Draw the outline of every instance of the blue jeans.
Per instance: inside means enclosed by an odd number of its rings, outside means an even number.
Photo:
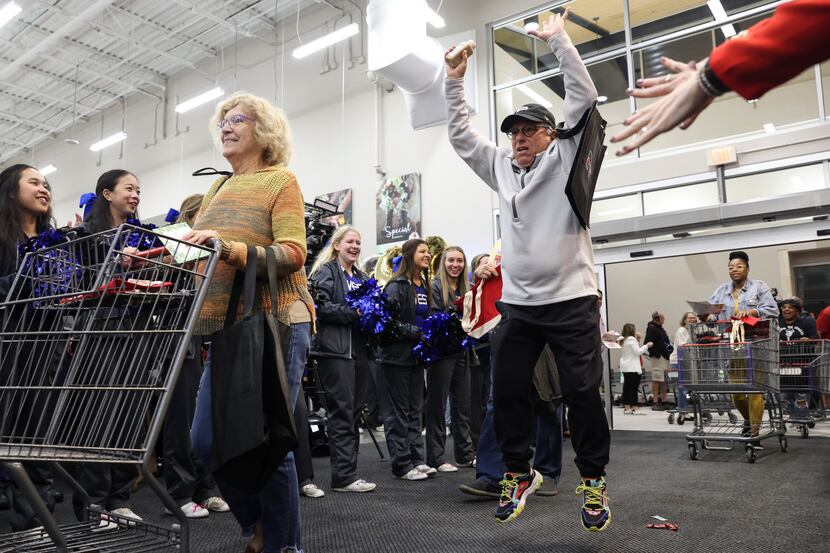
[[[563,407],[561,404],[554,412],[534,417],[535,429],[535,447],[533,468],[538,471],[545,477],[558,483],[562,467],[562,419]],[[476,478],[486,478],[496,485],[502,478],[507,469],[504,462],[496,435],[493,414],[492,367],[491,370],[491,387],[485,417],[482,423],[478,446],[476,454]]]
[[[299,510],[299,491],[293,453],[289,453],[259,495],[245,494],[217,478],[217,482],[224,497],[228,502],[245,535],[252,534],[257,521],[263,525],[264,553],[277,553],[287,551],[301,552],[301,528]],[[209,355],[203,372],[197,397],[195,414],[191,433],[192,449],[201,459],[209,459],[212,441],[211,400],[210,378],[211,370]],[[286,369],[291,401],[296,403],[310,346],[311,334],[311,323],[291,324],[291,333],[286,354]]]

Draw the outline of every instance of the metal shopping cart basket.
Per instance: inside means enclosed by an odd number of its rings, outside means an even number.
[[[0,304],[0,461],[32,504],[42,528],[0,536],[0,552],[128,552],[189,551],[188,520],[147,468],[198,313],[218,258],[215,250],[168,239],[162,247],[156,234],[139,227],[124,225],[108,232],[68,239],[25,255],[6,301]],[[33,461],[48,462],[80,496],[90,500],[79,484],[61,467],[60,462],[139,465],[145,480],[178,522],[168,528],[118,516],[91,505],[83,522],[59,527],[27,476],[25,465]]]
[[[681,346],[679,353],[680,360],[678,386],[687,390],[694,413],[694,429],[686,436],[690,457],[694,460],[700,458],[700,450],[732,450],[736,444],[744,446],[747,460],[752,464],[756,459],[756,451],[763,448],[760,442],[777,436],[782,452],[787,450],[786,428],[783,420],[779,396],[779,342],[777,320],[755,320],[750,324],[739,321],[720,321],[712,323],[701,323],[693,326],[691,343]],[[739,421],[735,418],[716,416],[718,402],[729,396],[733,402],[744,404],[753,420]]]
[[[826,419],[826,414],[821,405],[821,397],[822,389],[827,390],[828,375],[830,375],[830,340],[800,340],[798,341],[780,341],[780,401],[783,407],[785,421],[798,429],[801,437],[806,439],[809,435],[809,428],[815,427],[815,423]]]

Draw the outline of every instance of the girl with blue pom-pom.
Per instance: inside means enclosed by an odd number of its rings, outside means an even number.
[[[386,399],[384,426],[393,474],[398,478],[410,481],[422,480],[437,473],[436,469],[424,463],[423,443],[421,434],[424,391],[424,373],[413,353],[413,347],[420,342],[421,335],[420,326],[430,311],[429,300],[431,293],[427,271],[430,265],[431,257],[427,243],[420,239],[411,239],[403,243],[400,264],[384,290],[397,314],[400,339],[381,348],[381,365],[384,377],[384,392]]]
[[[325,392],[328,417],[329,448],[332,468],[332,489],[342,492],[368,492],[374,490],[377,485],[357,477],[357,454],[359,439],[356,423],[365,401],[368,378],[368,356],[367,337],[358,326],[359,312],[346,304],[346,294],[361,287],[369,278],[356,265],[361,252],[361,235],[353,226],[343,224],[333,235],[330,243],[320,254],[312,267],[309,278],[316,287],[317,331],[312,344],[312,353],[317,359],[317,373]]]
[[[458,352],[440,358],[434,361],[427,372],[426,421],[426,446],[427,464],[441,472],[456,472],[458,467],[447,461],[445,453],[446,435],[445,406],[449,396],[451,400],[452,427],[455,461],[461,466],[471,467],[475,455],[470,432],[470,388],[469,371],[466,352],[459,348]],[[441,258],[436,277],[432,282],[431,305],[432,309],[439,312],[455,311],[454,302],[463,296],[467,292],[466,268],[466,255],[460,247],[453,246],[446,249]]]

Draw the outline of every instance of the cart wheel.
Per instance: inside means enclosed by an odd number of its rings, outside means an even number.
[[[700,458],[700,452],[695,443],[690,443],[688,444],[690,459],[693,460],[699,460]]]
[[[674,424],[674,414],[669,414],[667,418],[669,424]]]
[[[732,411],[728,412],[728,418],[731,424],[736,424],[737,422],[737,416],[733,413],[731,412]]]
[[[815,428],[815,422],[811,422],[813,421],[807,423],[808,428],[812,429]]]
[[[685,419],[683,415],[678,415],[677,420],[677,424],[679,425],[683,425],[686,419]]]
[[[748,462],[753,464],[756,460],[756,454],[754,448],[751,446],[747,446],[746,449],[746,457]]]
[[[809,431],[807,426],[806,425],[802,425],[801,427],[800,425],[800,435],[802,439],[807,439],[809,436]]]
[[[780,448],[782,452],[786,453],[788,449],[788,445],[787,438],[783,436],[779,436],[779,442]]]

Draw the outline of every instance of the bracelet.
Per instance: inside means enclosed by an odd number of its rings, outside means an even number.
[[[713,99],[729,91],[729,88],[721,81],[710,67],[708,61],[707,61],[697,75],[697,83],[702,92]]]

